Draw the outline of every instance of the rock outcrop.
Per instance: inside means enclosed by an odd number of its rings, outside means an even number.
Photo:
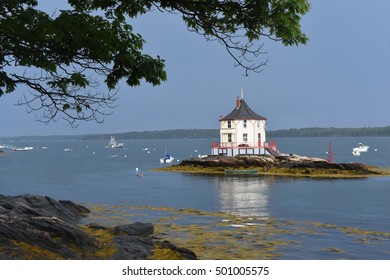
[[[281,154],[276,156],[268,155],[239,155],[234,157],[222,156],[211,156],[200,158],[194,158],[182,161],[178,166],[181,167],[192,167],[229,169],[240,168],[257,168],[261,171],[266,172],[272,168],[277,169],[306,169],[329,170],[350,171],[360,175],[376,174],[376,172],[372,171],[365,165],[358,163],[334,163],[321,158],[312,158],[291,154]]]
[[[177,258],[186,259],[196,259],[196,255],[191,251],[177,247],[167,241],[160,241],[153,238],[154,228],[152,224],[146,223],[137,223],[126,225],[120,225],[113,228],[93,224],[83,227],[79,225],[79,220],[91,213],[89,209],[70,201],[57,201],[49,197],[33,195],[9,196],[0,195],[0,259],[147,259],[152,257],[156,249],[169,247],[170,252],[174,252]],[[105,235],[105,242],[99,241],[99,235]]]

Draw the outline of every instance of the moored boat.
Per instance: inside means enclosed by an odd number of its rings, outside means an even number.
[[[161,164],[166,163],[172,163],[174,159],[174,157],[172,155],[168,154],[167,154],[162,158],[160,158],[160,162]]]
[[[107,148],[122,148],[124,144],[125,143],[120,143],[116,142],[115,137],[113,136],[111,136],[111,139],[109,143],[106,147]]]
[[[26,146],[24,147],[18,147],[13,150],[15,151],[29,151],[35,149],[31,146]]]
[[[364,143],[359,143],[357,147],[353,148],[352,153],[355,156],[361,156],[359,155],[363,152],[367,152],[369,148],[369,146],[362,144]]]

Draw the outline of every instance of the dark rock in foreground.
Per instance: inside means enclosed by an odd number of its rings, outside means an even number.
[[[0,195],[0,242],[2,249],[2,253],[1,258],[24,259],[24,251],[38,250],[38,248],[46,252],[52,252],[54,256],[69,259],[79,259],[83,257],[83,251],[97,248],[97,242],[78,227],[76,223],[80,220],[83,215],[89,213],[89,210],[81,206],[68,201],[56,201],[48,197],[29,195],[11,197]],[[84,249],[78,254],[69,248],[73,245]]]
[[[0,195],[0,259],[147,259],[153,256],[155,250],[168,247],[177,254],[176,258],[187,259],[196,259],[196,255],[190,251],[176,247],[167,241],[162,242],[156,241],[153,237],[154,228],[152,224],[137,223],[128,225],[121,225],[114,228],[107,228],[100,225],[92,224],[82,229],[77,223],[90,212],[87,208],[69,201],[57,201],[49,197],[32,195],[12,196]],[[99,234],[106,238],[104,243],[99,240]]]

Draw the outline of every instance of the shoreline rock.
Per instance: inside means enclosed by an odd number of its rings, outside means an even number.
[[[173,165],[165,168],[157,169],[158,170],[201,173],[222,173],[227,169],[258,169],[258,174],[265,175],[272,175],[324,177],[324,176],[337,177],[357,177],[377,175],[390,175],[389,170],[380,170],[376,167],[372,167],[359,163],[340,163],[330,162],[321,158],[313,158],[292,154],[282,154],[277,156],[267,155],[239,155],[234,157],[222,156],[210,156],[199,158],[193,158],[184,160],[177,165]]]
[[[90,210],[83,206],[70,201],[58,201],[46,196],[30,195],[10,196],[0,195],[0,259],[112,259],[118,260],[131,259],[150,259],[157,255],[164,259],[164,254],[158,253],[161,249],[178,259],[196,259],[196,254],[186,249],[176,247],[168,241],[160,241],[153,237],[154,229],[153,224],[137,223],[118,226],[111,228],[96,224],[84,226],[79,225],[80,220],[89,214]]]

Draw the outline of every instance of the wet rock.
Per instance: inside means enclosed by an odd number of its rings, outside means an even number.
[[[34,248],[43,252],[50,252],[58,258],[73,259],[81,259],[87,251],[96,249],[96,241],[77,226],[77,223],[84,214],[89,211],[84,207],[75,205],[69,202],[60,202],[48,197],[31,195],[15,196],[16,197],[0,195],[0,237],[0,246],[3,252],[9,252],[8,257],[20,259],[28,258],[28,248]],[[72,249],[72,245],[83,249],[76,252]],[[22,245],[26,250],[18,250]]]
[[[44,216],[49,217],[53,216],[68,222],[77,222],[84,216],[88,215],[90,212],[87,208],[69,201],[58,201],[46,196],[31,195],[9,196],[0,195],[0,213],[9,215],[10,216],[20,216],[27,215],[33,217],[37,217]]]
[[[117,260],[144,260],[150,258],[153,254],[153,249],[156,248],[152,238],[141,238],[136,236],[122,235],[120,236],[116,236],[113,240],[117,248],[117,252],[110,259]]]
[[[153,234],[154,232],[154,226],[150,223],[141,223],[137,222],[133,224],[122,225],[116,226],[114,229],[114,233],[117,234],[124,233],[131,236],[135,236],[146,237]]]
[[[168,241],[163,241],[161,242],[157,242],[156,245],[161,249],[168,249],[175,253],[177,253],[182,256],[181,257],[182,259],[191,260],[196,260],[197,258],[196,254],[193,252],[185,248],[181,248],[177,247],[173,244]]]
[[[87,226],[88,230],[83,229],[79,224],[80,219],[90,213],[89,209],[70,201],[57,201],[49,197],[32,195],[12,196],[0,195],[0,259],[99,259],[103,257],[107,259],[147,259],[153,256],[153,251],[162,241],[156,241],[152,235],[155,227],[149,223],[137,223],[125,225],[121,225],[111,228],[94,223]],[[192,258],[195,254],[185,249],[178,248],[171,244],[171,248],[177,251],[181,259]],[[106,243],[99,241],[90,231],[108,236]],[[105,247],[113,248],[113,252],[105,252]]]

